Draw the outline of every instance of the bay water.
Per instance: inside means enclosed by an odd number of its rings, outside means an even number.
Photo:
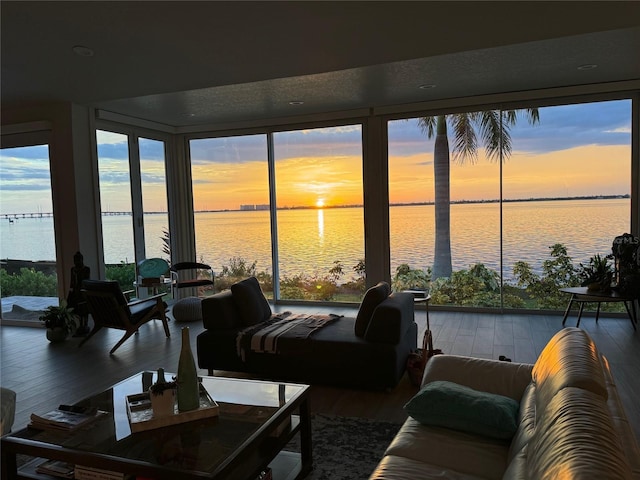
[[[596,253],[603,255],[610,253],[613,238],[630,230],[630,199],[582,199],[510,202],[503,203],[501,220],[499,203],[464,203],[451,205],[451,249],[454,270],[465,269],[479,262],[499,272],[502,258],[504,278],[509,281],[513,277],[512,268],[516,261],[526,261],[539,273],[543,261],[549,259],[550,246],[560,243],[565,245],[575,265],[585,262]],[[354,277],[353,267],[364,257],[363,209],[359,207],[338,208],[277,210],[280,276],[311,275],[325,276],[339,261],[344,270],[343,281]],[[197,260],[211,264],[217,273],[235,257],[252,264],[255,260],[258,271],[272,272],[269,211],[226,211],[222,212],[199,212],[195,214]],[[426,268],[432,264],[434,251],[434,205],[413,205],[390,207],[391,273],[403,262],[414,268]],[[0,225],[0,259],[55,260],[53,218],[20,218],[11,223],[5,220]],[[104,234],[105,262],[111,264],[133,261],[132,218],[128,215],[102,217]],[[147,257],[167,257],[163,252],[163,231],[167,229],[167,214],[147,214],[144,219]],[[500,224],[503,228],[502,251],[500,241]]]

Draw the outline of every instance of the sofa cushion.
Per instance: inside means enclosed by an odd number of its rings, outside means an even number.
[[[385,452],[385,456],[394,456],[417,461],[430,465],[440,467],[441,474],[435,477],[427,476],[388,476],[378,478],[385,478],[421,479],[425,478],[454,479],[463,478],[467,475],[485,479],[501,479],[506,467],[509,444],[503,440],[499,440],[440,427],[424,426],[412,418],[408,418]]]
[[[231,291],[227,290],[202,299],[201,306],[203,320],[203,324],[206,329],[216,330],[225,329],[236,329],[243,326],[242,320]]]
[[[532,381],[537,385],[536,402],[539,409],[544,408],[559,391],[566,387],[576,387],[588,390],[601,396],[606,400],[608,394],[603,369],[598,351],[595,344],[586,332],[578,328],[568,327],[555,334],[542,351],[532,370]]]
[[[244,325],[253,325],[264,321],[270,318],[272,312],[268,302],[265,297],[256,278],[250,277],[231,286],[231,291],[233,295],[234,301],[239,311],[242,321]]]
[[[369,342],[378,343],[384,343],[393,345],[399,343],[414,322],[414,303],[412,294],[399,292],[391,294],[385,299],[375,308],[371,317],[364,335],[364,339]]]
[[[436,381],[428,384],[405,405],[405,409],[410,416],[425,425],[440,426],[466,432],[473,433],[496,439],[511,439],[517,429],[517,419],[519,408],[519,403],[508,397],[475,390],[468,387],[451,382],[443,381]]]
[[[375,309],[381,303],[390,295],[390,287],[388,283],[384,282],[380,282],[376,285],[368,289],[362,301],[356,318],[355,331],[356,336],[361,337],[365,335],[368,326]]]
[[[526,449],[527,478],[544,479],[569,478],[624,479],[632,477],[630,466],[623,453],[623,449],[604,400],[600,395],[580,388],[566,387],[553,397],[543,414],[537,416],[535,432]]]

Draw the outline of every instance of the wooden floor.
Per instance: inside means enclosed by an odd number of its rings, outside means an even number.
[[[195,337],[204,329],[199,322],[186,324],[170,321],[171,339],[166,339],[160,321],[145,324],[138,334],[128,340],[111,356],[108,352],[121,336],[122,331],[104,330],[78,349],[80,339],[72,338],[61,344],[49,344],[43,329],[12,326],[0,326],[1,385],[17,391],[17,408],[14,430],[27,425],[30,413],[47,411],[62,403],[72,403],[109,387],[120,380],[142,370],[155,370],[161,366],[170,372],[176,371],[181,346],[179,329],[186,325],[190,327],[192,349],[195,355]],[[436,347],[447,353],[497,359],[501,354],[517,362],[533,363],[551,336],[561,328],[561,316],[517,315],[501,315],[477,313],[437,312],[431,311],[430,320]],[[635,333],[627,318],[601,318],[597,325],[592,317],[583,319],[581,325],[592,336],[601,352],[608,358],[627,414],[640,440],[640,333]],[[406,418],[402,406],[416,391],[405,376],[399,385],[391,392],[376,392],[319,386],[313,386],[311,403],[313,412],[400,422]],[[277,311],[290,310],[310,313],[329,312],[355,316],[355,309],[296,307],[276,307]],[[425,310],[417,310],[416,315],[420,339],[426,327]],[[567,325],[575,325],[575,318],[570,318]],[[233,375],[226,372],[216,372],[217,375]]]

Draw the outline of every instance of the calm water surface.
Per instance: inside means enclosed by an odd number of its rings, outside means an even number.
[[[512,278],[512,266],[517,261],[527,261],[538,272],[543,260],[549,259],[550,245],[564,243],[575,264],[587,261],[594,253],[608,254],[614,237],[630,230],[630,199],[607,200],[538,201],[505,203],[503,209],[504,242],[503,249],[504,275],[506,279]],[[298,274],[325,275],[337,260],[343,264],[346,279],[352,276],[353,268],[364,255],[363,208],[357,208],[315,210],[278,210],[279,260],[281,274],[291,277]],[[257,262],[257,270],[271,272],[271,253],[269,211],[200,213],[195,214],[197,256],[219,271],[234,257]],[[500,271],[500,206],[496,203],[479,204],[456,204],[451,207],[451,241],[454,270],[466,268],[476,263],[484,263],[488,268]],[[434,207],[430,205],[390,207],[392,273],[399,264],[406,263],[415,268],[426,268],[433,262]],[[2,223],[0,233],[0,258],[32,260],[54,260],[53,219],[17,219],[14,224]],[[103,221],[105,236],[105,261],[110,264],[133,260],[133,244],[130,216],[104,216]],[[163,256],[162,232],[167,226],[167,215],[145,215],[145,231],[148,257]]]

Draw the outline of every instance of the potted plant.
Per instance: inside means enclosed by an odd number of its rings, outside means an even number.
[[[150,398],[153,412],[153,416],[157,418],[175,414],[175,405],[177,393],[177,381],[166,381],[164,375],[164,369],[159,368],[157,372],[157,379],[156,383],[152,384],[149,389]]]
[[[66,301],[62,300],[59,306],[49,306],[39,318],[44,324],[47,330],[47,339],[52,342],[64,341],[69,335],[74,333],[78,327],[78,316],[73,312],[73,308],[68,307]]]
[[[613,266],[609,262],[608,257],[597,254],[595,256],[591,257],[587,265],[580,264],[579,275],[582,279],[581,286],[586,286],[588,290],[608,292],[611,288],[614,272]]]

